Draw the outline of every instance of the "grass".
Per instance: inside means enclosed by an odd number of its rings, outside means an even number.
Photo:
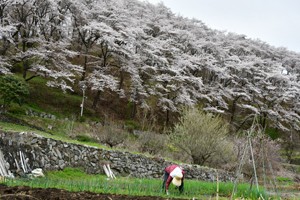
[[[83,135],[78,135],[73,139],[68,136],[69,135],[64,132],[66,131],[50,131],[44,132],[46,131],[40,131],[30,127],[16,124],[12,123],[4,122],[0,121],[0,130],[8,132],[33,132],[44,137],[49,138],[56,140],[60,140],[60,141],[74,144],[78,144],[83,145],[95,147],[107,150],[113,149],[109,147],[101,144],[97,142],[92,138],[86,135],[82,134]],[[134,154],[141,154],[143,153],[133,151],[125,150],[127,149],[113,148],[116,150],[121,151],[125,151],[130,152]],[[32,117],[37,119],[35,120],[36,124],[39,124],[39,120],[42,120],[42,123],[46,123],[44,122],[49,120],[47,119],[43,119],[36,117]],[[63,129],[61,122],[58,126],[61,129]],[[60,122],[54,122],[57,124]],[[146,157],[146,154],[142,154],[145,155]],[[74,122],[77,123],[79,122]]]
[[[81,170],[76,168],[66,168],[62,171],[57,171],[47,172],[45,177],[33,179],[16,179],[8,180],[4,183],[9,186],[16,186],[21,185],[36,188],[57,188],[75,192],[82,191],[88,191],[98,193],[120,194],[138,196],[156,196],[167,197],[161,189],[162,180],[158,179],[149,179],[143,178],[143,179],[123,177],[119,177],[113,180],[107,180],[105,176],[99,175],[90,175],[85,173]],[[185,180],[185,190],[183,194],[179,194],[179,191],[177,190],[171,185],[169,189],[170,195],[169,197],[175,198],[177,197],[189,199],[193,198],[193,197],[202,199],[204,198],[213,198],[216,196],[217,186],[217,182],[207,182],[192,180]],[[250,199],[257,199],[259,194],[254,190],[249,190],[249,184],[238,184],[236,197],[244,197]],[[219,183],[219,196],[226,199],[231,196],[233,185],[232,183]],[[263,190],[261,190],[263,195],[265,195]]]
[[[79,94],[69,91],[64,93],[61,89],[49,87],[47,85],[47,79],[40,77],[36,77],[28,81],[29,91],[29,95],[25,98],[25,102],[22,107],[26,109],[30,109],[39,112],[45,112],[53,114],[60,118],[64,118],[73,115],[79,116],[80,112],[80,106],[82,99],[79,89]],[[87,108],[83,111],[89,116],[93,116],[93,111],[87,109]],[[15,76],[23,80],[21,73],[16,73]],[[32,75],[28,72],[28,76]]]
[[[48,133],[36,130],[36,129],[28,127],[29,126],[24,126],[12,123],[4,122],[0,121],[0,130],[6,131],[21,132],[29,132],[33,131],[37,133],[42,135],[46,134],[50,135]]]
[[[285,177],[278,177],[276,178],[278,182],[285,183],[293,183],[293,180],[291,178]]]
[[[44,112],[45,111],[54,112],[54,114],[59,115],[64,114],[68,114],[73,111],[76,106],[77,108],[78,113],[80,112],[80,108],[79,106],[81,102],[81,99],[79,95],[73,95],[70,93],[63,93],[60,89],[52,88],[46,86],[46,80],[40,77],[36,77],[29,82],[30,88],[30,96],[26,99],[28,104],[32,107],[38,110],[42,107]]]
[[[3,122],[0,121],[0,130],[2,130],[8,132],[33,132],[44,137],[54,139],[54,140],[58,140],[69,143],[76,144],[86,145],[89,146],[96,147],[104,149],[109,149],[109,147],[102,145],[96,142],[90,141],[80,141],[73,139],[71,139],[67,136],[63,134],[51,134],[47,132],[39,131],[35,129],[25,126],[15,124],[11,123]]]
[[[299,192],[300,184],[295,182],[294,181],[292,178],[286,177],[276,177],[277,184],[277,188],[279,192],[287,193],[288,192],[292,193],[295,192]]]
[[[4,122],[0,121],[0,130],[2,130],[8,132],[32,132],[47,138],[50,138],[56,140],[73,144],[78,144],[88,146],[95,147],[107,150],[112,150],[112,149],[120,151],[124,151],[129,152],[133,154],[139,155],[143,155],[147,157],[152,157],[154,156],[150,155],[143,153],[138,152],[125,149],[117,148],[111,148],[94,141],[95,140],[89,137],[90,136],[83,135],[79,135],[72,139],[62,132],[56,132],[51,131],[51,133],[37,130],[29,127],[27,126],[18,125],[18,124]],[[172,161],[175,163],[179,163],[180,162]],[[42,119],[44,121],[48,119]],[[38,117],[37,119],[36,123],[38,121]],[[165,160],[171,160],[169,159],[165,158],[167,159]]]
[[[28,82],[30,94],[25,100],[25,102],[22,106],[12,103],[7,113],[11,116],[22,120],[29,124],[39,127],[44,131],[39,131],[33,128],[8,123],[0,122],[0,130],[24,132],[35,132],[45,137],[72,143],[80,144],[108,149],[110,148],[100,144],[90,138],[88,131],[92,129],[86,122],[79,118],[80,110],[80,105],[82,100],[82,96],[73,92],[68,92],[64,93],[59,89],[46,86],[47,80],[41,77],[35,77]],[[55,115],[56,119],[52,119],[26,115],[26,114],[29,109],[37,113],[45,113]],[[87,115],[89,120],[92,119],[96,121],[100,120],[87,106],[84,111],[84,115]],[[15,75],[22,80],[22,74],[19,73]],[[75,135],[79,135],[77,139]],[[51,126],[51,129],[47,128]]]

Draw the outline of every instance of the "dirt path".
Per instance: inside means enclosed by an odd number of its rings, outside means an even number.
[[[36,188],[35,189],[28,187],[21,186],[13,187],[9,187],[5,185],[0,185],[0,200],[74,200],[88,200],[86,199],[93,200],[166,200],[165,198],[148,196],[142,196],[144,197],[138,196],[139,197],[134,196],[120,195],[104,194],[100,194],[88,192],[71,192],[59,189],[54,189],[50,188],[46,189]],[[179,199],[175,198],[177,200],[181,200]]]

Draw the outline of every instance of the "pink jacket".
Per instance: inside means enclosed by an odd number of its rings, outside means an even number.
[[[174,177],[170,176],[171,172],[177,167],[182,168],[180,167],[179,166],[174,164],[175,165],[171,165],[165,168],[165,173],[166,171],[169,175],[169,176],[166,182],[166,190],[168,190],[168,188],[173,178]],[[183,169],[182,171],[183,176],[182,179],[182,183],[184,180],[184,175],[185,173]]]

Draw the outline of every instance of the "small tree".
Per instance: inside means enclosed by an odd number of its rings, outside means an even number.
[[[151,132],[143,132],[139,137],[139,146],[140,144],[139,150],[142,152],[147,152],[152,155],[157,155],[161,153],[165,150],[165,148],[167,141],[167,136],[162,134],[159,134]]]
[[[10,75],[6,75],[4,76],[0,76],[0,99],[2,102],[2,108],[4,112],[5,112],[8,107],[9,107],[12,102],[17,103],[21,106],[24,100],[24,97],[28,95],[29,93],[28,87],[24,82],[19,80],[15,77]]]
[[[215,156],[219,157],[226,152],[228,153],[232,153],[232,150],[228,151],[228,142],[226,139],[228,131],[228,127],[219,116],[214,116],[211,114],[205,113],[199,109],[192,108],[183,110],[183,113],[178,124],[176,124],[173,132],[171,136],[171,139],[179,149],[187,153],[192,159],[193,163],[203,165],[209,165],[210,161],[213,161]],[[227,151],[223,151],[224,148]]]
[[[101,127],[104,129],[99,129],[99,135],[98,133],[99,141],[107,145],[112,148],[124,143],[124,142],[128,135],[128,133],[116,125],[112,124],[109,124],[111,125]]]

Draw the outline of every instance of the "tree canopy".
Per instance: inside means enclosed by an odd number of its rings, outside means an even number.
[[[96,106],[100,95],[104,93],[112,93],[121,99],[125,99],[133,104],[132,117],[140,110],[147,110],[151,109],[159,112],[167,124],[172,116],[178,112],[182,106],[188,106],[201,104],[206,111],[220,114],[227,119],[235,130],[242,128],[253,115],[259,116],[260,124],[270,126],[282,131],[295,130],[300,132],[300,54],[281,48],[276,48],[262,41],[249,39],[245,35],[241,35],[213,30],[208,27],[200,20],[189,19],[176,15],[162,4],[156,5],[135,0],[92,1],[84,0],[4,0],[0,2],[0,74],[22,72],[24,80],[28,81],[37,76],[47,77],[49,87],[59,87],[64,90],[72,90],[77,87],[79,81],[85,81],[89,89],[94,92],[94,102]]]

